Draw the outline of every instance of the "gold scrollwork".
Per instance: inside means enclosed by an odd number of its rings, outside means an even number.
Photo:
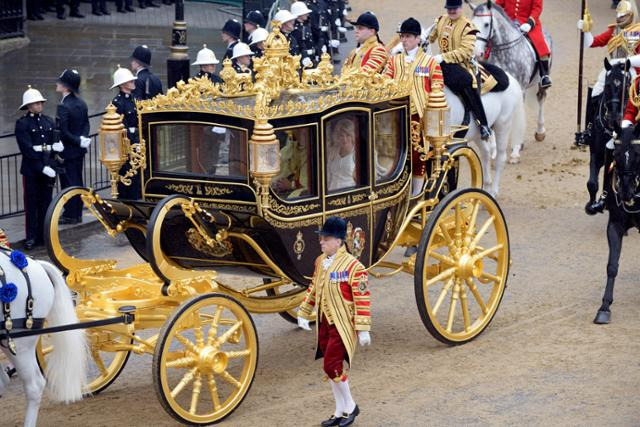
[[[297,215],[305,213],[320,208],[320,204],[312,203],[300,205],[282,205],[276,202],[275,198],[269,198],[269,210],[282,215]]]
[[[195,228],[192,227],[187,230],[186,235],[188,241],[193,248],[207,255],[215,257],[224,257],[229,255],[233,252],[233,247],[231,243],[222,233],[219,240],[217,235],[215,239],[209,239],[212,240],[208,243],[205,239]]]
[[[169,184],[164,187],[168,190],[183,194],[194,195],[194,193],[195,185],[191,184]]]
[[[207,196],[216,196],[229,195],[234,193],[231,189],[225,187],[213,186],[204,186],[204,195]]]
[[[302,228],[310,226],[321,226],[323,221],[322,220],[322,216],[318,216],[301,220],[289,222],[285,221],[281,221],[271,216],[267,210],[264,215],[264,219],[270,224],[274,227],[280,229],[291,229]]]
[[[409,171],[405,170],[402,175],[400,179],[391,185],[390,185],[379,190],[378,193],[379,196],[385,196],[383,195],[393,194],[399,191],[406,183],[409,176]]]

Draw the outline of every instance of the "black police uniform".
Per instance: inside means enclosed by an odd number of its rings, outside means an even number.
[[[127,131],[127,135],[131,144],[136,144],[140,142],[138,124],[138,117],[133,94],[128,94],[121,91],[111,102],[116,108],[117,113],[123,115],[123,123]],[[140,170],[138,173],[131,178],[132,182],[130,186],[126,186],[120,182],[118,184],[119,199],[136,200],[142,198],[141,191]],[[119,173],[122,177],[131,168],[128,162],[120,169]]]
[[[290,33],[284,33],[284,34],[287,39],[289,43],[289,48],[290,46],[289,52],[291,56],[300,55],[301,53],[300,46],[298,42],[298,41],[294,35],[293,31]]]
[[[135,10],[132,6],[133,2],[133,0],[115,0],[116,7],[118,12],[122,13],[129,12],[135,12]]]
[[[239,43],[238,40],[237,40],[229,44],[227,48],[224,56],[223,59],[231,59],[233,56],[233,48]]]
[[[16,121],[15,132],[16,138],[22,157],[20,172],[23,176],[26,235],[27,245],[31,247],[35,244],[42,244],[44,240],[44,222],[47,209],[51,201],[53,188],[55,184],[55,178],[50,178],[43,173],[44,166],[48,166],[58,170],[54,157],[55,153],[51,149],[51,145],[56,142],[54,136],[54,120],[47,116],[29,112]],[[33,146],[42,146],[43,150],[39,153],[34,150]]]
[[[319,55],[322,55],[322,45],[321,32],[319,28],[312,27],[311,21],[301,22],[296,20],[294,28],[292,32],[292,38],[295,38],[299,48],[299,52],[303,58],[300,59],[308,58],[315,64],[317,64]]]
[[[217,83],[222,84],[223,80],[217,75],[212,73],[201,70],[196,75],[197,78],[200,78],[204,76],[210,79],[213,83]]]
[[[64,159],[64,164],[65,174],[60,176],[61,187],[66,188],[72,186],[83,186],[83,174],[84,156],[88,150],[80,146],[80,136],[88,137],[90,129],[88,117],[88,111],[86,103],[72,92],[65,96],[57,108],[56,118],[61,140],[65,147],[64,151],[59,155]],[[76,196],[65,205],[65,209],[62,215],[65,219],[75,222],[81,221],[82,215],[82,202],[79,196]]]
[[[237,73],[250,73],[252,76],[252,78],[255,82],[255,75],[253,69],[253,62],[251,62],[249,66],[244,68],[242,68],[240,64],[234,59],[233,61],[232,59],[232,65],[234,69]]]
[[[256,28],[265,27],[265,19],[262,13],[258,10],[253,10],[248,12],[244,20],[245,23],[253,24]],[[249,34],[244,30],[242,41],[246,44],[250,43]]]
[[[91,1],[92,5],[92,14],[99,16],[104,15],[110,15],[110,14],[107,8],[106,1],[107,0],[93,0]]]
[[[241,38],[242,26],[238,20],[231,19],[226,21],[221,31],[227,34],[235,39],[234,43],[229,44],[225,53],[223,60],[228,58],[232,58],[233,54],[233,49],[240,39]]]
[[[317,54],[321,56],[322,50],[322,46],[325,46],[327,52],[332,52],[329,45],[330,35],[330,28],[328,11],[328,6],[325,0],[309,0],[308,5],[309,9],[312,10],[309,19],[311,27],[317,30],[319,34],[317,42],[318,51]]]
[[[133,92],[135,99],[142,100],[146,100],[163,93],[162,83],[160,79],[146,68],[145,68],[138,71],[135,82],[135,88]]]

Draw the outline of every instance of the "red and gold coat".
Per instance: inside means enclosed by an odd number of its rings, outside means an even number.
[[[385,68],[388,58],[388,53],[385,47],[379,41],[375,34],[368,39],[358,48],[353,50],[349,55],[343,64],[343,68],[348,69],[356,69],[373,73],[381,73]]]
[[[631,121],[635,126],[637,123],[639,118],[640,100],[640,75],[634,79],[634,80],[629,90],[629,98],[625,110],[623,119]]]
[[[323,315],[335,325],[346,349],[351,365],[357,342],[357,331],[369,331],[371,327],[370,294],[368,283],[368,275],[364,266],[352,255],[348,253],[344,244],[336,254],[335,258],[327,270],[323,269],[322,262],[327,256],[323,254],[316,259],[312,282],[300,307],[298,315],[311,320],[313,311],[317,309],[317,318],[321,319]],[[332,276],[339,277],[339,280],[332,280]]]
[[[496,3],[503,8],[505,12],[511,19],[520,23],[520,24],[529,23],[532,28],[529,32],[528,36],[532,43],[536,51],[540,57],[549,56],[551,52],[544,38],[540,18],[543,8],[543,0],[497,0]]]

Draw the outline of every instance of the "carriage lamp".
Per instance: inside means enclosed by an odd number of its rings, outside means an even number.
[[[119,171],[127,160],[130,147],[130,143],[123,123],[122,116],[116,113],[116,108],[113,104],[109,104],[106,108],[106,112],[103,117],[99,133],[100,156],[100,160],[110,174],[111,186],[111,194],[115,199],[118,195],[117,184],[120,180]]]
[[[431,145],[434,150],[436,165],[435,171],[440,171],[441,167],[441,159],[447,142],[451,141],[451,127],[450,110],[446,100],[441,82],[435,82],[432,86],[432,91],[429,96],[428,102],[422,118],[422,124],[424,143],[424,149],[426,153]]]
[[[268,122],[266,118],[257,118],[255,124],[254,129],[250,141],[250,172],[254,179],[258,190],[259,201],[259,210],[268,208],[269,188],[272,178],[279,174],[280,170],[280,155],[279,142],[276,137],[272,125]]]

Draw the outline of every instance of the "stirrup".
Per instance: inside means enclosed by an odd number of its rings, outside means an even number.
[[[540,87],[544,89],[548,88],[552,86],[552,82],[551,79],[549,75],[543,75],[545,76],[541,76],[540,85]]]

